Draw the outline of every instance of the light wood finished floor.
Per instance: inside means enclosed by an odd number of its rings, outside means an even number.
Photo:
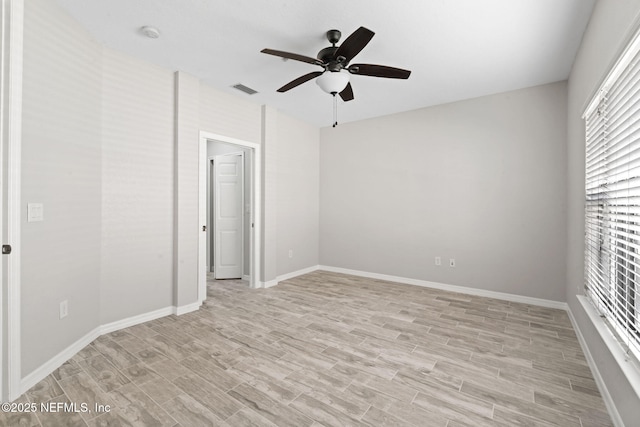
[[[325,426],[544,426],[583,427],[612,425],[568,318],[564,311],[325,272],[316,272],[283,282],[272,289],[251,290],[238,281],[209,281],[207,303],[198,311],[178,317],[170,316],[100,337],[20,398],[19,402],[66,402],[111,405],[110,413],[47,413],[0,415],[0,424],[12,426],[271,426],[312,427]]]

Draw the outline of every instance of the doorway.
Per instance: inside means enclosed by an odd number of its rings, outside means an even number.
[[[243,249],[242,263],[243,267],[242,278],[249,281],[249,287],[254,288],[260,287],[261,234],[261,148],[260,144],[228,137],[203,131],[200,131],[199,161],[199,211],[200,225],[205,232],[200,232],[199,243],[198,286],[199,301],[203,302],[206,298],[206,284],[207,274],[210,269],[211,250],[212,240],[215,245],[215,239],[211,238],[214,224],[210,224],[211,209],[208,202],[209,184],[211,180],[211,156],[215,160],[215,156],[221,154],[243,153],[244,159],[244,183],[243,187],[244,195],[244,204],[239,208],[244,217],[243,238]],[[225,148],[226,152],[207,152],[210,144]],[[213,250],[215,258],[215,246]]]
[[[250,234],[250,187],[244,184],[250,184],[250,176],[246,176],[250,171],[245,162],[250,158],[250,152],[245,157],[245,151],[217,154],[238,147],[218,142],[208,141],[208,156],[210,164],[207,196],[208,200],[207,231],[208,271],[214,274],[214,279],[248,279],[250,266],[249,240]]]

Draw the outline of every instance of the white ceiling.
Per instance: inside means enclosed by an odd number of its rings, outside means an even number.
[[[268,104],[289,115],[322,127],[331,125],[333,110],[332,97],[323,92],[312,80],[285,93],[277,93],[276,89],[301,75],[322,69],[316,66],[260,53],[264,47],[315,57],[320,49],[329,46],[324,33],[333,27],[342,31],[342,40],[362,25],[377,33],[352,63],[374,63],[413,70],[408,81],[360,76],[350,76],[356,99],[338,104],[339,122],[352,121],[563,80],[567,79],[595,0],[402,0],[391,3],[387,0],[217,0],[55,0],[66,9],[102,44],[172,70],[183,70],[219,89],[259,104]],[[154,40],[140,34],[139,28],[150,24],[160,29],[161,37]],[[258,91],[256,95],[247,95],[230,87],[239,82]]]

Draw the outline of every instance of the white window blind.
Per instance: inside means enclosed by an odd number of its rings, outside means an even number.
[[[622,56],[585,112],[586,128],[586,167],[585,180],[586,196],[585,219],[585,285],[586,293],[620,341],[627,353],[640,361],[640,139],[640,48],[637,36]]]

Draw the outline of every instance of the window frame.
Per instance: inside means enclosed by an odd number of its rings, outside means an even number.
[[[585,263],[584,286],[585,293],[619,343],[628,358],[640,361],[640,268],[640,201],[632,200],[631,181],[640,177],[640,162],[631,163],[631,148],[635,141],[640,146],[640,137],[628,132],[640,132],[640,31],[631,40],[587,106],[582,117],[585,121]],[[630,98],[634,101],[632,113],[628,107]],[[639,187],[634,183],[633,190],[637,192]],[[623,187],[626,182],[627,187],[625,196]],[[620,84],[629,84],[620,90]],[[620,153],[626,149],[628,154]]]

